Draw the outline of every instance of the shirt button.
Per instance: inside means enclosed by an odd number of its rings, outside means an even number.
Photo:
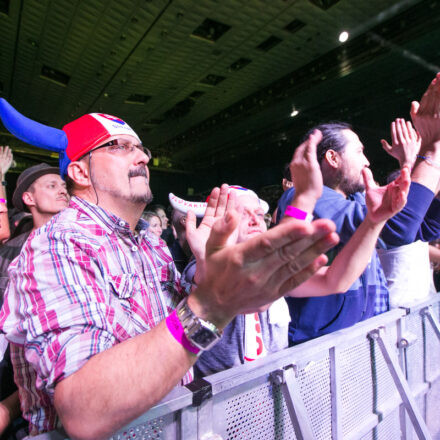
[[[120,222],[119,220],[119,226],[123,227],[124,225],[125,227],[125,222],[121,220]]]
[[[131,249],[134,253],[135,252],[138,250],[138,247],[135,245],[133,245]]]

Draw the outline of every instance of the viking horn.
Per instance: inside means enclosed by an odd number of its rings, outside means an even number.
[[[169,199],[170,203],[173,208],[182,212],[186,213],[190,211],[194,212],[197,217],[203,217],[206,211],[207,203],[205,202],[196,202],[186,201],[176,196],[172,193],[169,193]]]
[[[67,137],[64,131],[37,122],[26,117],[13,108],[4,98],[0,98],[0,118],[8,131],[21,140],[37,147],[53,151],[60,153],[64,152],[67,146]]]

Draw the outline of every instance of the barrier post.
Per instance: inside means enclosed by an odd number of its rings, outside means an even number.
[[[409,416],[415,430],[420,440],[431,440],[431,436],[425,423],[418,409],[408,384],[399,366],[399,363],[387,341],[382,335],[383,330],[379,328],[369,332],[368,336],[375,341],[378,345],[385,360],[394,382]]]
[[[434,331],[436,335],[440,342],[440,326],[438,322],[435,318],[430,307],[426,307],[422,309],[420,313],[424,316],[426,316],[429,321],[431,324]]]
[[[408,356],[407,352],[408,348],[417,342],[417,336],[408,330],[405,319],[400,319],[397,324],[398,334],[397,347],[399,351],[399,356],[400,366],[405,377],[408,383],[411,384],[411,372],[408,367]],[[399,407],[399,414],[402,437],[403,440],[413,440],[411,425],[408,421],[406,410],[404,405],[402,403]],[[406,312],[406,316],[410,313],[410,309],[404,308]]]
[[[300,390],[300,385],[297,380],[296,375],[297,368],[296,365],[290,365],[282,369],[278,370],[272,373],[273,379],[281,385],[281,388],[296,435],[298,440],[316,440],[312,430],[310,420],[299,390]]]
[[[332,417],[331,421],[332,425],[332,440],[338,440],[342,438],[343,434],[341,419],[341,412],[342,414],[340,399],[340,385],[341,381],[340,374],[340,349],[337,347],[331,347],[329,351],[330,357],[330,383],[331,399]]]

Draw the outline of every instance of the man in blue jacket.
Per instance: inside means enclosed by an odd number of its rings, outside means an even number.
[[[327,123],[313,128],[307,135],[317,128],[322,134],[322,140],[318,146],[317,154],[323,176],[324,188],[321,198],[317,201],[313,214],[315,218],[328,218],[335,222],[341,243],[331,251],[330,259],[344,246],[365,217],[366,207],[362,174],[362,169],[369,166],[362,143],[349,125],[344,123]],[[418,103],[413,103],[412,112],[413,119],[422,138],[422,145],[412,172],[412,181],[407,204],[403,210],[388,221],[381,234],[381,245],[385,247],[395,247],[410,243],[416,240],[430,241],[440,236],[440,200],[434,198],[440,175],[440,141],[440,133],[436,134],[433,128],[440,125],[428,107],[434,91],[428,88],[418,109]],[[289,343],[293,345],[346,327],[388,310],[388,292],[385,277],[377,253],[374,252],[370,262],[364,272],[344,295],[335,294],[325,297],[303,298],[287,298],[292,319],[289,328]],[[294,187],[284,193],[279,202],[277,222],[281,219],[294,194]],[[390,151],[393,156],[406,155],[403,162],[408,164],[413,163],[416,151]]]

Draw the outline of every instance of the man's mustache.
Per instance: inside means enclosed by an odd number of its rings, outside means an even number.
[[[128,178],[136,177],[140,176],[148,178],[147,173],[145,167],[140,166],[140,167],[134,169],[129,171]]]

